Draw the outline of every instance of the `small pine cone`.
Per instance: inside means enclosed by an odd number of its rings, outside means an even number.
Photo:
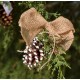
[[[22,59],[24,64],[28,66],[30,68],[34,67],[32,66],[36,67],[40,61],[42,61],[44,57],[43,46],[44,45],[40,42],[39,42],[37,37],[35,37],[31,45],[30,44],[30,49],[27,45],[26,48],[24,51],[24,54]]]
[[[3,25],[7,26],[11,24],[12,22],[12,13],[8,14],[10,15],[8,17],[6,13],[3,9],[0,11],[0,17],[2,18],[0,18]]]

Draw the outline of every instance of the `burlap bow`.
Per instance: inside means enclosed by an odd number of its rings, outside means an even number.
[[[61,16],[54,20],[50,22],[46,21],[41,15],[41,14],[38,13],[35,8],[32,8],[28,10],[23,13],[22,14],[19,20],[19,25],[21,28],[21,34],[24,40],[28,46],[30,45],[34,37],[44,28],[46,28],[49,32],[50,35],[58,37],[56,39],[56,43],[64,49],[65,51],[68,50],[71,45],[73,41],[74,37],[73,33],[75,32],[74,27],[73,29],[73,24],[67,19],[62,16]]]

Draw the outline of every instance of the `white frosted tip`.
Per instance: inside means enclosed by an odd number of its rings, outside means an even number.
[[[40,57],[40,60],[43,60],[43,57]]]
[[[28,49],[28,46],[26,46],[26,49]]]
[[[35,46],[35,43],[32,44]]]
[[[23,57],[22,60],[25,60]]]
[[[25,59],[28,59],[27,55],[26,57],[25,55]]]
[[[27,50],[24,50],[24,53],[27,53]]]
[[[34,55],[37,55],[36,51],[35,53],[34,51]]]
[[[43,50],[38,50],[41,52],[43,52]]]
[[[37,41],[34,41],[35,44]]]
[[[31,49],[28,50],[31,52]]]
[[[35,39],[36,38],[32,39],[35,40]]]
[[[44,56],[44,54],[42,53],[39,55]]]
[[[38,63],[39,61],[36,59],[35,61]]]
[[[34,63],[34,66],[36,66],[36,63]]]
[[[30,65],[31,65],[31,62],[27,63]]]
[[[32,55],[33,54],[29,54],[30,58]]]
[[[36,57],[35,55],[35,59],[38,59],[37,55]]]
[[[23,62],[25,65],[26,61],[26,60],[24,60]]]
[[[31,69],[29,64],[28,67],[30,69]]]
[[[37,49],[39,49],[39,46],[36,46]]]
[[[29,58],[30,62],[32,59],[33,58]]]
[[[26,57],[26,55],[23,55],[23,57]]]

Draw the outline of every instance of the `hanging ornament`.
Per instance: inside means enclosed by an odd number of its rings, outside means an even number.
[[[28,66],[29,68],[36,67],[38,64],[39,66],[40,61],[42,61],[44,57],[43,44],[39,41],[37,37],[36,36],[33,40],[32,44],[29,46],[31,47],[27,46],[26,45],[26,49],[23,51],[17,51],[19,52],[23,52],[24,54],[22,59],[24,64]]]
[[[0,5],[0,15],[1,19],[0,17],[0,23],[5,26],[7,26],[11,24],[12,22],[12,12],[11,12],[13,8],[12,7],[10,2],[5,1],[5,2],[2,3],[2,5]]]
[[[61,53],[58,49],[60,46],[61,50],[67,51],[70,47],[74,39],[74,35],[72,34],[76,31],[75,30],[72,23],[71,22],[71,21],[66,18],[62,16],[61,16],[54,20],[50,22],[46,21],[41,15],[42,14],[39,14],[35,8],[32,8],[28,10],[23,13],[22,14],[20,17],[19,21],[19,25],[21,29],[21,34],[24,40],[29,47],[28,52],[27,49],[23,50],[27,52],[26,53],[28,54],[24,55],[23,61],[24,60],[23,64],[24,63],[28,65],[28,67],[32,67],[33,65],[35,66],[37,61],[38,63],[40,60],[40,56],[37,57],[36,55],[36,59],[34,58],[35,56],[33,57],[34,54],[38,54],[38,53],[35,52],[35,53],[32,51],[33,49],[31,46],[32,41],[36,35],[38,35],[41,30],[46,29],[48,31],[49,37],[51,37],[53,43],[50,45],[53,45],[52,50],[50,52],[50,57],[46,63],[43,64],[47,65],[45,64],[49,62],[51,57],[53,53],[57,54],[57,53],[61,54]],[[39,50],[39,54],[39,55],[44,56],[43,51],[38,48],[40,47],[35,45],[37,44],[33,43],[35,42],[34,40],[32,45],[34,45],[36,48],[37,49]],[[43,56],[41,59],[42,61]],[[42,55],[41,53],[42,51]],[[29,56],[30,54],[30,58]]]

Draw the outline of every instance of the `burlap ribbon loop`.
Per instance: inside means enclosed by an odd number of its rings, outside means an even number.
[[[47,22],[36,10],[35,8],[32,8],[24,12],[21,16],[19,21],[19,25],[21,28],[21,34],[27,45],[30,45],[34,37],[42,30],[43,26],[45,26],[45,25]]]
[[[30,45],[33,39],[43,28],[47,29],[52,36],[57,36],[56,41],[57,44],[63,48],[65,49],[63,50],[68,50],[71,45],[73,41],[74,37],[73,33],[75,32],[73,25],[70,20],[67,19],[62,16],[61,16],[54,20],[50,22],[46,21],[41,15],[42,14],[39,14],[35,8],[32,8],[28,10],[23,13],[22,14],[19,20],[19,25],[21,28],[21,34],[24,40],[28,46]]]

